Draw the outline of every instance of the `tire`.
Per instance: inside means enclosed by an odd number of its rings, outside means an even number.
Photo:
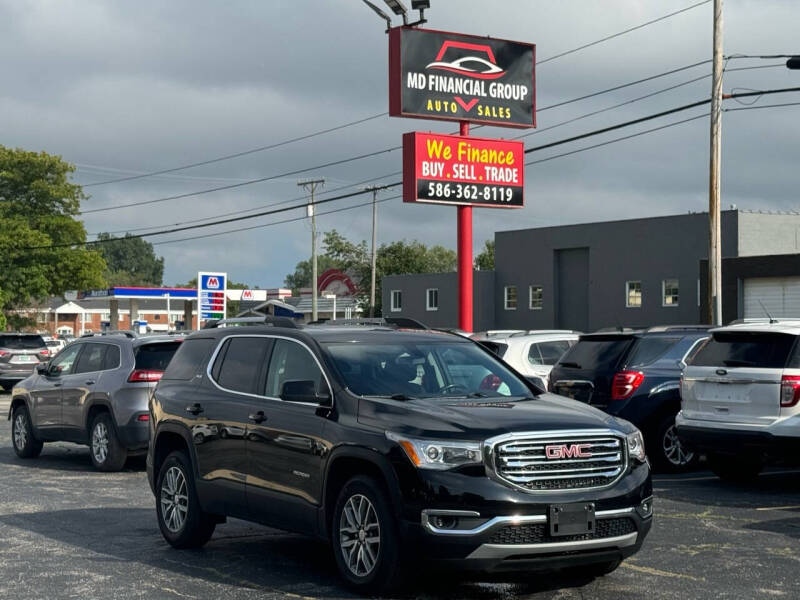
[[[675,473],[688,471],[695,467],[700,459],[698,453],[689,450],[678,438],[675,426],[675,415],[666,415],[652,431],[651,442],[647,452],[658,472],[669,473]]]
[[[158,474],[155,491],[157,518],[162,535],[169,544],[177,549],[197,548],[206,544],[213,534],[216,526],[216,520],[202,509],[197,495],[191,463],[184,451],[174,451],[165,460]]]
[[[104,412],[95,416],[90,427],[89,437],[90,455],[92,463],[96,469],[106,472],[116,472],[122,469],[127,459],[127,449],[120,443],[113,420],[109,413]]]
[[[401,558],[402,552],[397,524],[385,492],[377,481],[367,476],[356,476],[349,480],[340,491],[334,510],[330,536],[336,563],[342,577],[353,589],[362,594],[375,594],[388,591],[397,586],[402,572]]]
[[[14,450],[18,457],[23,458],[35,458],[39,456],[43,448],[43,443],[35,438],[32,427],[29,413],[26,406],[20,405],[14,411],[12,417],[12,442]]]
[[[707,457],[710,469],[722,480],[734,483],[747,483],[752,481],[757,477],[764,467],[764,462],[763,457],[759,456],[754,457],[750,456],[732,456],[713,454],[709,454]]]

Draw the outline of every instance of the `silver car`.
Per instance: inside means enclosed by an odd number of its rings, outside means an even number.
[[[23,458],[34,458],[40,454],[45,442],[66,441],[89,445],[91,460],[95,467],[104,471],[117,471],[123,467],[128,456],[146,453],[149,433],[148,401],[150,394],[183,339],[172,336],[151,336],[139,337],[132,334],[83,337],[70,344],[48,363],[39,363],[36,372],[13,388],[9,417],[12,422],[12,441],[16,454]]]

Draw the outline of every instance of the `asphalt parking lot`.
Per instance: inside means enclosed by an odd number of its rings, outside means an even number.
[[[233,520],[219,527],[212,541],[201,551],[175,551],[162,540],[155,518],[154,501],[146,481],[143,459],[131,460],[121,474],[102,474],[91,469],[87,448],[69,444],[48,444],[39,460],[22,461],[13,454],[7,417],[9,395],[0,395],[0,597],[19,600],[49,598],[354,598],[341,584],[326,546],[310,539]],[[558,581],[550,577],[514,584],[481,583],[449,578],[425,579],[412,583],[403,598],[505,598],[602,599],[649,598],[796,598],[800,596],[800,472],[776,469],[762,475],[753,486],[725,485],[708,472],[656,477],[656,521],[642,551],[609,576],[593,581]]]

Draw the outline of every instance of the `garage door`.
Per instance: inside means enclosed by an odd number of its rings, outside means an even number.
[[[745,279],[743,287],[744,297],[744,318],[766,318],[765,309],[775,318],[800,318],[800,277],[787,277],[785,278],[753,278]]]

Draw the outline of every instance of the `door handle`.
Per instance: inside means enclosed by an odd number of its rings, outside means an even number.
[[[259,411],[253,414],[250,414],[248,418],[256,423],[261,423],[267,420],[267,418],[264,412],[263,411]]]
[[[203,412],[203,408],[202,407],[199,403],[194,403],[196,404],[188,405],[185,407],[185,411],[194,415],[195,415],[199,414]]]
[[[62,386],[62,382],[57,382],[53,384],[55,388],[56,387],[60,387]]]
[[[87,385],[94,385],[96,383],[95,380],[88,380],[84,383]]]

